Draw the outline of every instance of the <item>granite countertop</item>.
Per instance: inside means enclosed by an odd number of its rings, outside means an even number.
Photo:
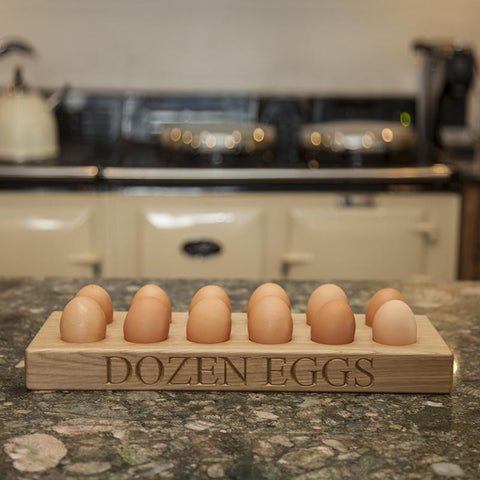
[[[399,288],[417,314],[427,314],[454,353],[457,367],[452,395],[397,394],[238,392],[84,391],[28,391],[24,385],[23,352],[51,311],[60,310],[86,281],[79,279],[0,279],[0,438],[1,446],[0,475],[1,479],[112,478],[271,478],[324,479],[345,478],[393,479],[480,478],[480,371],[479,367],[480,323],[480,283],[419,284],[392,282],[390,286]],[[192,295],[205,281],[166,280],[156,282],[170,293],[174,310],[185,310]],[[126,310],[133,293],[148,280],[105,280],[99,281],[111,294],[116,310]],[[377,289],[387,286],[382,282],[337,282],[348,293],[354,312],[364,312],[369,298]],[[249,295],[258,281],[217,281],[229,292],[234,310],[244,310]],[[309,294],[320,282],[282,282],[290,296],[294,311],[304,312]]]

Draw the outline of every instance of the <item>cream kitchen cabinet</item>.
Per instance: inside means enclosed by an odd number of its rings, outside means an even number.
[[[455,279],[457,271],[460,202],[459,195],[444,193],[390,194],[328,194],[311,198],[307,206],[304,199],[287,208],[287,250],[283,258],[283,273],[287,278],[308,279],[324,278],[341,279]]]
[[[33,275],[50,276],[57,275],[80,276],[90,276],[101,273],[102,244],[104,236],[102,199],[97,195],[90,193],[66,193],[24,192],[0,192],[0,272],[4,275]]]
[[[90,276],[96,273],[113,277],[255,278],[320,279],[418,279],[451,280],[457,275],[460,199],[457,194],[445,192],[353,194],[349,193],[253,192],[208,194],[203,191],[165,190],[155,193],[136,193],[128,191],[79,193],[0,193],[1,270],[4,275],[59,275]]]
[[[107,205],[109,215],[109,245],[106,258],[106,273],[113,276],[186,277],[193,278],[221,277],[226,278],[261,278],[267,275],[267,255],[268,211],[261,203],[253,201],[249,197],[222,195],[213,196],[203,195],[130,196],[109,194]]]
[[[340,193],[286,193],[191,194],[136,195],[109,194],[107,205],[110,233],[104,273],[114,276],[144,276],[201,278],[216,277],[311,279],[455,279],[457,268],[460,197],[453,193],[376,193],[362,194]],[[207,256],[195,255],[187,247],[198,245],[206,247]],[[219,247],[212,252],[208,249],[213,246]]]

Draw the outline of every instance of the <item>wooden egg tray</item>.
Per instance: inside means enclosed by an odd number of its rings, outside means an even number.
[[[144,390],[210,390],[295,391],[382,392],[416,392],[447,393],[451,391],[453,374],[453,355],[440,335],[426,316],[416,316],[418,337],[417,343],[406,346],[390,346],[377,343],[371,339],[371,329],[364,324],[364,314],[356,314],[356,331],[354,343],[344,345],[330,345],[318,344],[310,340],[310,328],[306,323],[305,314],[293,314],[294,327],[292,341],[286,344],[270,345],[252,343],[248,338],[246,313],[233,313],[231,340],[218,344],[198,344],[186,340],[185,333],[188,314],[184,312],[173,313],[169,337],[166,341],[149,344],[128,343],[123,337],[123,322],[127,312],[114,312],[114,322],[108,325],[106,338],[99,342],[83,344],[67,343],[59,338],[60,311],[51,314],[25,352],[26,374],[26,385],[29,389]]]

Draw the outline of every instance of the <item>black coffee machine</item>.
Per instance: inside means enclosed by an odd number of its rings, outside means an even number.
[[[442,147],[439,132],[441,111],[444,104],[447,100],[459,106],[463,116],[465,116],[467,94],[472,84],[475,68],[475,61],[474,54],[471,48],[450,43],[438,43],[419,40],[414,43],[414,49],[420,52],[423,57],[420,84],[418,90],[416,102],[416,125],[418,137],[418,162],[423,165],[429,165],[438,162],[438,150]]]

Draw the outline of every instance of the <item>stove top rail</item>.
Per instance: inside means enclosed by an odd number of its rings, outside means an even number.
[[[50,179],[55,180],[95,180],[99,177],[100,169],[96,166],[36,166],[14,165],[7,166],[0,166],[0,180],[15,179],[39,179],[46,180]]]
[[[386,168],[337,168],[319,169],[281,168],[176,168],[139,168],[107,167],[100,172],[104,180],[121,181],[143,181],[147,182],[158,181],[205,181],[210,182],[233,181],[243,181],[282,182],[289,181],[302,183],[338,181],[413,181],[446,180],[450,179],[453,171],[445,164],[435,164],[431,166]]]

